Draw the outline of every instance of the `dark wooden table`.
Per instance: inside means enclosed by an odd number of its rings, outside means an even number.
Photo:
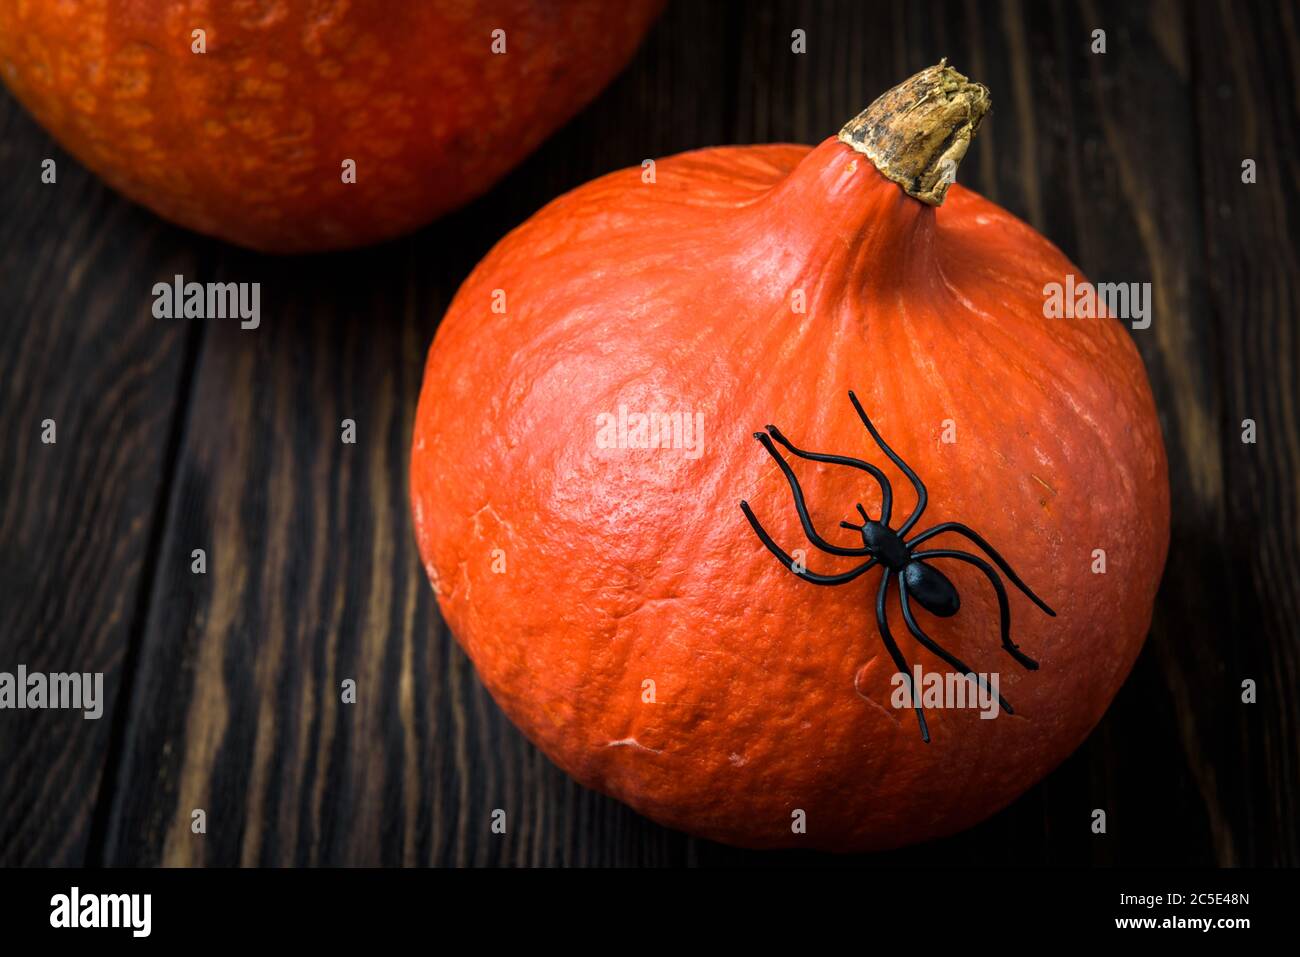
[[[1300,364],[1295,253],[1300,114],[1300,7],[1295,2],[1223,3],[674,3],[622,77],[483,200],[407,239],[353,253],[289,259],[257,256],[175,228],[117,197],[60,150],[9,97],[0,100],[0,670],[105,671],[107,703],[98,722],[64,711],[0,711],[0,864],[642,864],[923,863],[1295,865],[1300,862],[1300,560]],[[1045,781],[989,822],[949,840],[865,859],[740,852],[667,831],[568,780],[507,723],[442,623],[415,553],[406,497],[407,448],[425,352],[449,297],[493,242],[552,197],[605,171],[690,148],[734,142],[820,141],[887,87],[942,56],[992,89],[995,109],[962,169],[962,180],[1035,225],[1096,280],[1153,283],[1153,325],[1134,334],[1153,381],[1170,456],[1174,536],[1151,636],[1127,684],[1090,741]],[[151,286],[176,274],[262,283],[262,328],[152,317]],[[491,835],[490,813],[508,808],[511,833]],[[42,158],[59,160],[57,186],[39,183]],[[1108,835],[1088,828],[1092,807],[1108,810]],[[340,705],[340,681],[357,680],[358,704]],[[808,55],[789,53],[793,28],[807,30]],[[342,418],[356,419],[357,445],[337,440]],[[207,834],[191,834],[191,809],[207,811]],[[207,574],[191,574],[192,549],[207,550]],[[1258,704],[1240,702],[1244,678],[1258,682]],[[1106,29],[1107,53],[1090,53],[1092,30]],[[57,421],[57,445],[39,441],[45,418]],[[1258,183],[1241,182],[1243,159],[1257,161]],[[1257,421],[1257,444],[1240,441],[1245,418]]]

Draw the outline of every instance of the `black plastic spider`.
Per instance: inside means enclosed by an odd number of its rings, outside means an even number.
[[[876,619],[881,636],[900,673],[906,676],[924,742],[929,743],[929,731],[910,670],[889,630],[885,610],[886,593],[892,575],[897,575],[902,614],[911,634],[922,645],[965,676],[976,672],[926,635],[913,616],[908,597],[915,597],[922,607],[941,618],[955,615],[960,606],[959,593],[949,579],[925,560],[948,558],[963,561],[982,570],[996,589],[1000,607],[1002,647],[1028,670],[1036,670],[1039,664],[1021,652],[1010,639],[1010,611],[1006,589],[993,567],[977,555],[954,549],[915,551],[917,546],[943,532],[954,532],[967,538],[989,555],[1004,574],[1043,611],[1054,618],[1056,613],[1027,587],[1002,557],[976,532],[958,522],[945,522],[922,531],[909,540],[904,540],[927,506],[927,490],[917,475],[881,438],[851,390],[848,397],[874,441],[914,485],[918,498],[915,509],[898,530],[889,528],[893,489],[882,471],[870,463],[850,457],[808,452],[797,448],[772,424],[754,435],[777,462],[790,485],[803,530],[813,545],[827,553],[840,556],[871,556],[870,560],[847,572],[834,575],[817,574],[801,567],[775,543],[756,519],[746,500],[739,504],[762,543],[800,578],[818,585],[839,585],[852,581],[879,564],[885,568],[876,596]],[[840,526],[861,532],[864,544],[862,548],[847,548],[825,541],[816,531],[807,512],[803,492],[791,468],[771,443],[774,439],[797,457],[819,462],[848,466],[870,473],[880,485],[882,498],[880,521],[872,520],[860,502],[856,506],[864,521],[861,526],[842,521]],[[1011,715],[1015,712],[999,694],[999,705]],[[987,690],[985,680],[976,674],[976,681]]]

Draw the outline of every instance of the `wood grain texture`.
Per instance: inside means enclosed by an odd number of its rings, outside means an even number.
[[[1065,2],[936,3],[673,3],[625,74],[483,200],[407,239],[360,252],[285,260],[253,255],[168,227],[110,194],[65,158],[57,188],[38,184],[39,159],[60,154],[7,97],[0,104],[0,368],[5,406],[0,432],[0,668],[106,670],[111,706],[99,723],[54,713],[0,713],[0,863],[327,865],[581,865],[1300,864],[1300,835],[1292,818],[1300,785],[1300,624],[1295,230],[1300,13],[1293,4]],[[1173,542],[1149,644],[1105,720],[1076,755],[1002,814],[952,839],[866,858],[746,852],[686,838],[574,784],[525,741],[496,708],[441,621],[415,552],[406,498],[407,449],[427,344],[456,287],[494,241],[556,195],[608,170],[686,149],[731,142],[820,141],[895,81],[943,57],[993,90],[994,109],[962,166],[961,179],[1049,235],[1094,281],[1151,282],[1155,298],[1152,327],[1133,334],[1151,375],[1168,447],[1174,503]],[[148,310],[150,285],[177,272],[200,280],[262,283],[263,325],[154,320]],[[39,420],[58,419],[59,445],[40,445]],[[1109,835],[1089,833],[1091,809],[1107,810]],[[1259,681],[1259,704],[1240,703],[1242,679]],[[1241,444],[1242,418],[1258,421],[1259,443]],[[1259,183],[1241,184],[1241,160],[1257,160]],[[793,29],[806,30],[808,54],[790,54]],[[192,549],[207,550],[207,574],[191,573]],[[1089,52],[1093,29],[1107,30],[1107,53]],[[192,809],[207,811],[207,834],[190,832]],[[343,679],[357,681],[357,704],[340,702]],[[342,419],[356,420],[356,445],[340,441]],[[491,833],[493,810],[506,811],[508,833]]]
[[[1226,619],[1212,646],[1199,650],[1209,665],[1218,664],[1222,682],[1205,682],[1206,703],[1230,722],[1201,760],[1216,772],[1226,819],[1240,823],[1235,848],[1243,861],[1292,866],[1300,862],[1300,831],[1294,813],[1300,798],[1300,534],[1300,360],[1297,238],[1295,215],[1299,209],[1300,13],[1295,4],[1230,5],[1197,4],[1194,21],[1197,108],[1208,293],[1219,331],[1215,350],[1224,398],[1217,424],[1223,439],[1225,533],[1218,543],[1224,586],[1217,596]],[[1242,679],[1257,681],[1261,703],[1249,708],[1238,704]],[[1257,183],[1242,182],[1242,165],[1247,158],[1257,163]],[[1257,423],[1257,442],[1241,441],[1246,418]]]
[[[0,98],[0,396],[0,670],[13,674],[21,664],[38,672],[104,672],[103,716],[87,721],[81,711],[0,711],[0,865],[77,864],[86,854],[105,767],[109,764],[121,691],[134,668],[131,653],[161,518],[157,504],[168,480],[178,399],[183,394],[189,331],[151,319],[149,291],[158,274],[187,267],[189,251],[164,243],[163,230],[149,215],[117,198],[54,145],[9,98]],[[56,183],[42,184],[42,161],[54,159]],[[42,442],[45,420],[53,420],[55,442]]]

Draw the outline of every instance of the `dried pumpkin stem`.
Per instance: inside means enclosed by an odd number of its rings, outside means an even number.
[[[921,71],[876,99],[869,107],[848,122],[839,133],[838,139],[869,158],[883,175],[898,184],[907,194],[933,206],[941,205],[968,146],[991,104],[989,90],[946,65],[946,61]]]

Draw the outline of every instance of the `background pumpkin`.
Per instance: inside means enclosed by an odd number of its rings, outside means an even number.
[[[407,232],[481,194],[599,91],[628,59],[664,0],[523,0],[408,2],[377,0],[320,3],[298,0],[175,3],[170,0],[85,0],[76,4],[0,0],[0,78],[61,144],[116,188],[169,220],[261,251],[294,252],[357,246]],[[206,30],[206,54],[192,53],[192,30]],[[505,30],[506,55],[493,54],[492,32]],[[342,183],[343,160],[356,162],[356,183]]]
[[[1121,684],[1142,645],[1168,544],[1167,464],[1150,391],[1138,354],[1118,321],[1044,319],[1043,286],[1081,273],[1050,243],[1001,208],[956,185],[938,209],[906,194],[861,154],[833,137],[815,148],[787,145],[707,149],[660,160],[653,185],[636,168],[607,175],[553,202],[498,244],[460,288],[429,353],[414,434],[410,484],[418,545],[444,614],[495,698],[525,733],[571,775],[668,825],[743,846],[809,845],[836,850],[884,848],[955,831],[992,814],[1045,774],[1085,738]],[[780,544],[806,548],[784,479],[750,434],[772,421],[803,447],[880,460],[844,395],[854,388],[882,433],[930,486],[925,524],[959,520],[978,529],[1060,614],[1049,620],[1013,591],[1013,637],[1042,667],[1026,674],[999,650],[995,596],[976,568],[946,568],[964,598],[955,619],[922,618],[929,634],[981,671],[997,671],[1018,715],[986,721],[970,710],[932,713],[933,744],[921,745],[910,713],[889,708],[891,665],[874,630],[874,572],[857,587],[818,589],[793,577],[755,540],[737,505],[745,497]],[[596,447],[597,417],[620,410],[704,413],[704,454]],[[825,530],[880,502],[871,485],[849,469],[796,462],[817,525]],[[931,191],[958,124],[942,107],[931,117],[925,157],[906,157]],[[945,666],[905,638],[905,655],[931,672]],[[943,103],[975,89],[948,69]],[[851,567],[810,551],[809,565],[828,573]],[[808,835],[791,833],[795,810],[807,812]],[[900,510],[913,501],[893,468]],[[1094,574],[1094,549],[1106,551],[1106,574]],[[807,295],[806,313],[791,309],[796,289]],[[894,633],[907,634],[892,604]],[[958,441],[939,439],[950,422]]]

